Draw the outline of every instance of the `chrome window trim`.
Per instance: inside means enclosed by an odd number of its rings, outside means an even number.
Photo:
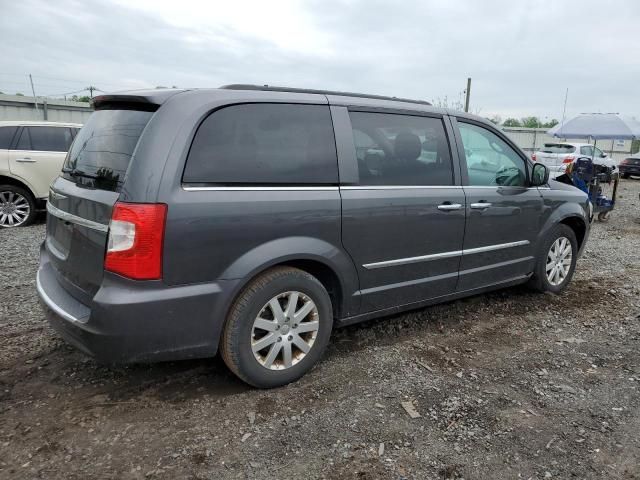
[[[363,265],[364,268],[369,269],[386,268],[384,267],[403,265],[447,258],[483,253],[492,251],[520,246],[524,246],[530,243],[528,240],[522,240],[520,241],[510,242],[501,244],[497,244],[460,250],[445,252],[421,256],[396,259],[378,262],[369,263]]]
[[[48,296],[44,290],[41,283],[40,278],[40,270],[38,270],[36,280],[36,284],[37,290],[43,302],[57,314],[66,320],[71,322],[80,323],[84,323],[79,319],[72,315],[63,309]]]
[[[478,186],[444,185],[440,186],[434,185],[417,185],[413,186],[397,185],[369,185],[371,186],[359,185],[329,186],[190,186],[182,185],[182,189],[189,192],[194,191],[322,191],[351,190],[413,190],[436,189],[486,189],[509,188],[517,188],[530,190],[541,189],[549,189],[549,187],[530,187],[508,186]]]
[[[109,225],[97,222],[90,220],[71,214],[60,209],[54,206],[49,202],[47,202],[47,206],[46,208],[48,213],[61,219],[61,220],[69,222],[95,230],[102,232],[108,232]]]
[[[339,187],[335,186],[255,186],[241,186],[187,186],[183,185],[182,190],[191,192],[198,191],[338,191]]]

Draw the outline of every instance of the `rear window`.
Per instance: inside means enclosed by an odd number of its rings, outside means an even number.
[[[572,153],[575,151],[575,147],[573,145],[561,144],[552,144],[548,143],[543,146],[542,152],[548,153],[552,153],[563,154]]]
[[[105,190],[118,191],[122,184],[128,166],[135,148],[143,131],[154,112],[129,110],[101,110],[93,113],[87,122],[77,134],[67,157],[63,170],[65,178],[71,179],[82,185]]]
[[[329,108],[321,105],[275,104],[245,104],[226,107],[209,115],[199,127],[194,139],[188,156],[183,178],[185,183],[228,184],[335,184],[338,180],[336,149]]]

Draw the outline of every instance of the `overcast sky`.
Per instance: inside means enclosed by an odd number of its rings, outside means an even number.
[[[615,112],[640,117],[640,1],[543,0],[539,1],[489,0],[389,0],[230,1],[92,0],[0,0],[0,92],[29,94],[28,73],[33,75],[37,95],[53,95],[77,91],[90,84],[107,91],[163,85],[185,87],[214,87],[230,83],[254,83],[351,91],[442,101],[447,98],[450,105],[461,101],[467,77],[472,76],[471,110],[482,115],[561,117],[565,91],[569,88],[567,116],[585,112]]]

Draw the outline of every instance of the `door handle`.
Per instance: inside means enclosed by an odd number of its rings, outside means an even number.
[[[438,205],[438,210],[445,211],[449,211],[458,210],[462,208],[462,205],[460,204],[445,203],[445,204]]]
[[[16,162],[23,163],[35,163],[36,161],[36,160],[29,157],[25,157],[23,158],[19,158],[15,160]]]
[[[492,204],[487,202],[479,202],[477,203],[472,203],[470,204],[470,208],[474,209],[478,209],[483,210],[488,208],[491,207]]]

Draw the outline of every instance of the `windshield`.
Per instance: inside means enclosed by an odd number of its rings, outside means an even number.
[[[143,130],[154,112],[127,110],[101,110],[93,113],[76,137],[65,161],[63,172],[64,177],[75,181],[78,185],[107,190],[118,191],[122,184],[125,174],[133,153]]]
[[[574,145],[562,144],[556,144],[546,143],[542,151],[546,153],[555,153],[562,154],[573,153],[575,149]]]

